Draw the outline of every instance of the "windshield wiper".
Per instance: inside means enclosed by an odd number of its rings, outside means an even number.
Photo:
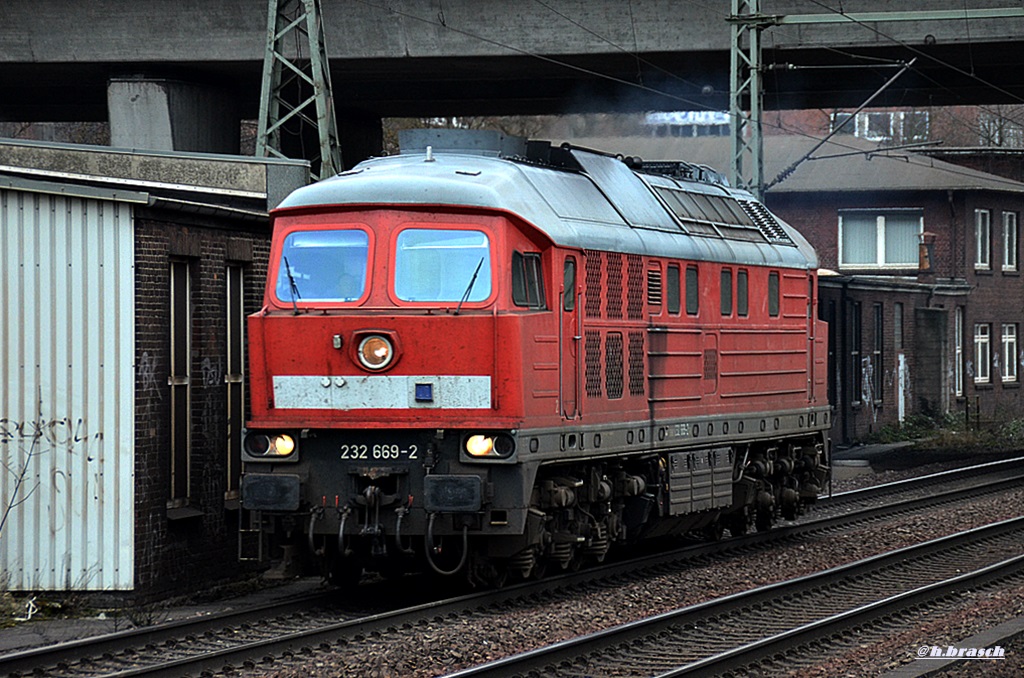
[[[465,291],[454,313],[456,315],[458,315],[463,304],[467,301],[470,296],[479,272],[485,259],[486,258],[482,257],[481,258],[477,265]]]
[[[301,295],[292,273],[290,265],[286,256],[284,256],[283,261],[285,265],[285,270],[289,281],[289,285],[294,314],[297,315],[298,311],[296,299],[301,299]]]

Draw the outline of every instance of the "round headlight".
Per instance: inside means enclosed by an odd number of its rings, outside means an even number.
[[[295,449],[295,441],[291,436],[282,434],[271,437],[271,447],[267,455],[278,456],[289,456]]]
[[[270,437],[262,434],[251,434],[246,436],[245,441],[245,448],[247,453],[253,456],[265,456],[270,447]]]
[[[295,442],[292,436],[285,434],[266,435],[262,434],[253,434],[246,437],[245,444],[246,451],[250,456],[259,457],[285,457],[291,455],[295,450]]]
[[[488,456],[492,453],[494,445],[494,437],[477,434],[467,438],[465,445],[467,453],[471,456],[476,457],[484,457]]]
[[[472,457],[482,459],[505,459],[511,457],[515,451],[515,442],[509,435],[501,433],[473,434],[465,439],[464,446],[466,454]]]
[[[394,357],[394,349],[389,339],[383,336],[377,335],[371,335],[364,338],[359,344],[357,351],[358,357],[363,366],[369,369],[375,370],[379,370],[388,366]]]

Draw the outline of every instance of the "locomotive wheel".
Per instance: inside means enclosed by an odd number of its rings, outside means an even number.
[[[755,521],[756,528],[760,532],[762,532],[770,530],[772,526],[772,513],[765,511],[758,511]]]

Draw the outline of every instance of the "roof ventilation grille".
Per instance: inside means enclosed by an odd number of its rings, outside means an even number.
[[[774,216],[759,202],[743,200],[738,200],[741,206],[769,242],[778,243],[793,244],[792,239]]]

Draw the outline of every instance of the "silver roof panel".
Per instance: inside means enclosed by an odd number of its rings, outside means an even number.
[[[556,245],[585,249],[594,249],[695,260],[721,261],[739,264],[784,266],[817,269],[817,258],[807,241],[789,226],[781,223],[794,245],[746,242],[686,234],[646,184],[621,162],[611,157],[575,149],[571,152],[585,170],[581,172],[543,167],[494,156],[454,152],[408,153],[364,161],[351,171],[295,191],[282,202],[276,212],[321,206],[361,205],[414,206],[451,205],[499,210],[516,214],[548,236]],[[700,190],[729,194],[742,199],[753,199],[747,192],[721,187],[702,186]],[[689,182],[673,181],[682,188],[690,188]]]

